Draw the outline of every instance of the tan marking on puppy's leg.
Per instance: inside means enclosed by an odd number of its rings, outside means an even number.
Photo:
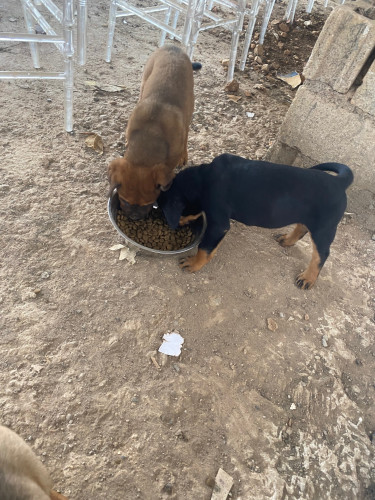
[[[321,266],[321,260],[315,244],[313,241],[313,248],[312,257],[309,265],[307,269],[302,273],[297,276],[296,280],[296,284],[298,288],[304,289],[308,289],[312,288],[320,272]]]
[[[209,260],[211,260],[216,254],[223,241],[223,239],[222,239],[217,246],[210,254],[210,256]]]
[[[199,249],[196,255],[188,257],[181,259],[179,264],[180,268],[186,271],[191,272],[195,272],[199,271],[202,267],[208,263],[210,259],[210,255],[205,250]]]
[[[180,268],[189,272],[197,272],[209,262],[216,254],[218,249],[222,242],[222,239],[217,246],[210,254],[206,251],[200,248],[195,256],[188,257],[181,259],[179,264]]]
[[[199,213],[195,215],[184,216],[180,218],[179,225],[181,226],[186,224],[191,221],[198,219],[202,214],[202,212]]]
[[[292,246],[304,236],[308,231],[308,230],[305,226],[301,224],[297,224],[295,228],[288,234],[284,234],[278,235],[275,236],[276,241],[282,246],[284,247],[288,247]]]

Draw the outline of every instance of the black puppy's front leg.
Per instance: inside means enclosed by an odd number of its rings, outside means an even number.
[[[183,216],[180,217],[179,224],[181,226],[185,225],[197,219],[202,216],[202,212],[199,212],[199,213],[195,215]]]
[[[290,247],[292,246],[298,241],[308,232],[308,228],[305,226],[301,224],[297,224],[293,231],[287,234],[279,234],[275,235],[275,238],[278,243],[283,247]]]
[[[197,272],[215,256],[219,246],[230,227],[229,219],[226,221],[221,223],[217,221],[214,222],[210,221],[210,218],[207,213],[207,228],[201,243],[199,245],[197,254],[194,256],[186,257],[181,259],[179,264],[181,269],[190,272]]]

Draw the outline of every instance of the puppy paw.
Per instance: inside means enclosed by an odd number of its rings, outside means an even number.
[[[286,247],[291,246],[289,242],[288,241],[288,234],[276,234],[275,233],[274,238],[282,247]]]
[[[181,226],[186,224],[199,218],[202,214],[202,212],[197,213],[199,214],[184,216],[180,217],[179,224]]]
[[[316,279],[313,280],[306,277],[304,272],[303,272],[296,277],[295,283],[297,287],[304,290],[308,290],[310,289],[314,286],[315,280]]]
[[[198,253],[194,256],[186,257],[180,259],[179,265],[182,270],[190,272],[196,272],[198,271],[211,260],[214,255],[214,251],[209,254],[206,250],[198,249]]]
[[[196,258],[196,256],[191,256],[193,257],[188,257],[180,259],[179,263],[179,267],[184,271],[192,273],[199,271],[203,266],[205,264],[201,264]]]

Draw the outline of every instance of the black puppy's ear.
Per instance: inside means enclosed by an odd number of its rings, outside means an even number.
[[[169,226],[173,229],[177,229],[179,226],[179,222],[183,212],[185,205],[182,199],[170,190],[166,192],[162,192],[158,199],[158,205],[162,210]]]

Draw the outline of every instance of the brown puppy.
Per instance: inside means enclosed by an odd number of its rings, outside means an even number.
[[[141,87],[140,98],[130,117],[126,132],[127,149],[124,157],[112,161],[108,168],[111,193],[117,187],[121,208],[126,214],[134,219],[145,217],[158,197],[161,190],[167,190],[173,179],[175,167],[186,164],[188,156],[187,149],[188,131],[194,107],[193,76],[192,63],[186,54],[178,47],[170,45],[156,50],[147,62],[144,70]]]
[[[0,426],[0,500],[67,500],[66,497],[51,489],[52,482],[46,469],[27,444],[15,433],[6,427]]]

